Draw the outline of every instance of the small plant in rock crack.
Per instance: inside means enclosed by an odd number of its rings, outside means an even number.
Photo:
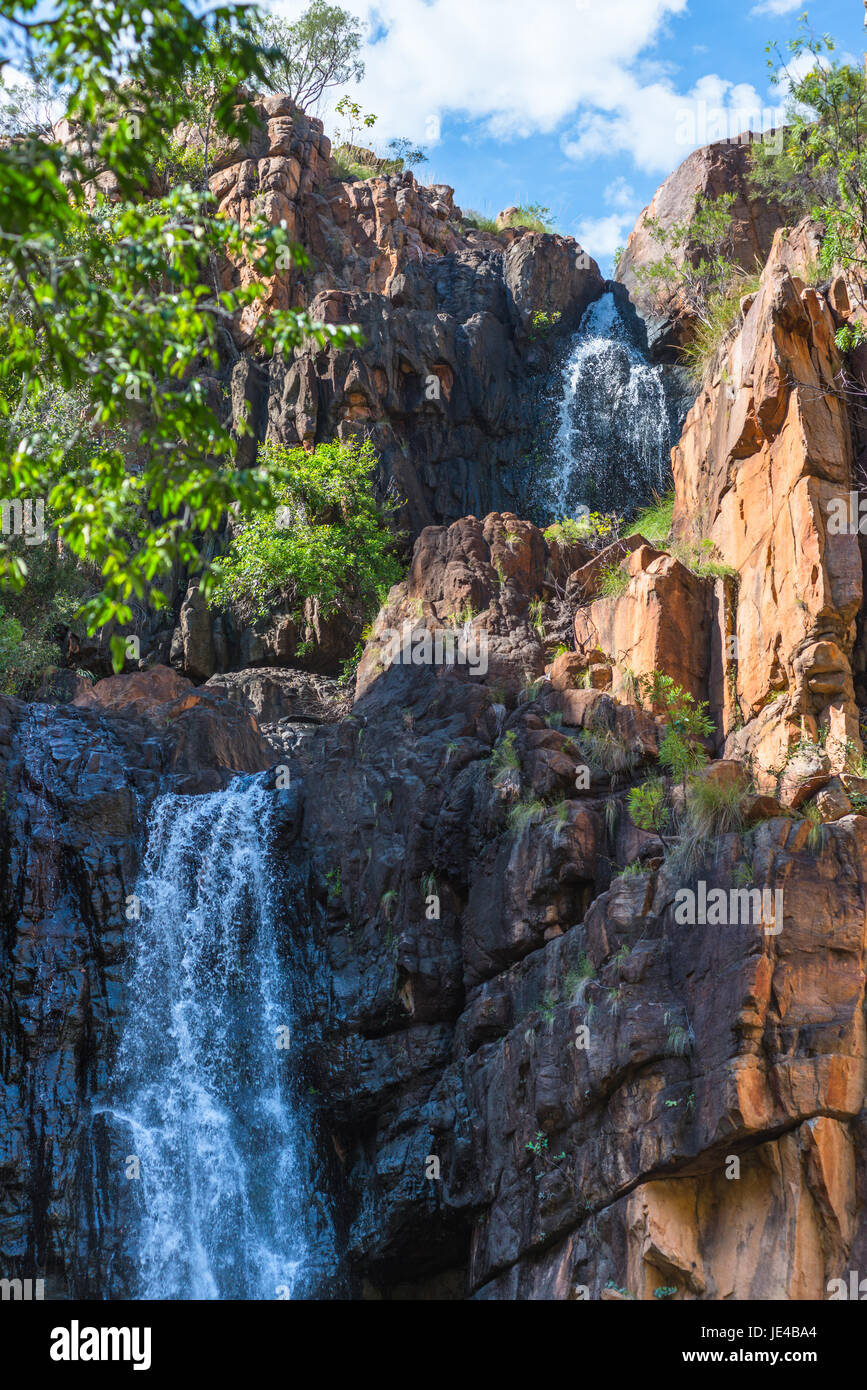
[[[674,1021],[672,1011],[666,1011],[663,1020],[664,1025],[668,1030],[666,1049],[669,1056],[682,1056],[691,1050],[693,1042],[693,1034],[691,1025],[684,1026]]]
[[[612,958],[612,964],[619,970],[625,962],[630,957],[632,948],[629,944],[623,943]]]
[[[622,777],[631,777],[637,764],[637,754],[635,748],[626,740],[617,734],[602,727],[588,727],[575,736],[575,740],[584,758],[591,768],[600,773],[608,774],[612,791]]]
[[[621,1295],[623,1297],[635,1301],[635,1295],[630,1292],[625,1286],[618,1286],[613,1279],[608,1279],[605,1284],[605,1288]]]
[[[520,758],[516,745],[516,735],[514,730],[509,730],[501,738],[494,747],[490,756],[488,768],[489,774],[495,786],[499,785],[506,777],[508,773],[515,771],[520,772],[521,763]]]
[[[733,881],[736,887],[748,887],[752,885],[754,881],[754,868],[752,862],[747,860],[738,864],[735,870]]]
[[[582,952],[575,964],[567,973],[564,980],[564,995],[566,999],[571,1000],[580,987],[586,982],[595,979],[596,972],[592,962],[586,952]]]
[[[803,817],[809,827],[807,835],[807,845],[812,854],[819,854],[823,850],[827,832],[820,809],[815,802],[811,802],[803,807]]]
[[[550,1169],[556,1166],[566,1158],[566,1152],[562,1151],[558,1154],[549,1153],[549,1138],[543,1131],[537,1131],[535,1137],[525,1144],[525,1149],[541,1160],[544,1168]]]
[[[630,790],[628,800],[629,812],[634,823],[640,830],[657,833],[664,846],[668,843],[665,838],[665,833],[669,827],[671,815],[667,802],[667,789],[662,778],[653,778]]]
[[[544,1022],[549,1025],[553,1022],[558,999],[553,993],[549,992],[536,1007]]]
[[[657,1286],[653,1291],[654,1298],[661,1299],[671,1298],[678,1291],[676,1286]]]
[[[340,865],[328,871],[325,875],[325,880],[328,887],[328,896],[333,901],[340,898],[342,894],[341,872]]]
[[[510,809],[507,822],[509,830],[520,835],[531,825],[543,819],[548,809],[543,801],[536,799],[523,802],[518,802]]]
[[[623,868],[619,870],[619,878],[639,876],[641,874],[649,871],[648,865],[639,859],[635,859]]]
[[[625,594],[629,586],[630,577],[623,563],[607,565],[601,569],[598,576],[598,591],[600,598],[616,598]]]
[[[529,607],[530,623],[532,629],[541,640],[544,636],[544,623],[543,619],[544,607],[544,599],[538,598],[530,601]]]
[[[380,904],[387,921],[391,922],[398,899],[398,894],[396,889],[389,889],[384,892],[380,899]]]

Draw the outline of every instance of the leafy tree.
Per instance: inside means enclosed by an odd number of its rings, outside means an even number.
[[[263,45],[274,50],[263,67],[264,82],[273,91],[287,94],[302,108],[314,105],[326,90],[350,81],[360,81],[364,73],[364,63],[359,57],[363,34],[358,19],[338,6],[328,5],[322,0],[314,0],[297,21],[288,22],[269,16],[259,20],[255,31]]]
[[[809,213],[826,228],[820,258],[822,271],[829,273],[835,264],[864,268],[867,263],[867,88],[863,69],[831,58],[835,46],[829,35],[818,36],[804,28],[787,46],[788,59],[774,43],[767,48],[771,82],[786,85],[789,99],[785,142],[780,152],[765,144],[757,147],[753,162],[753,178],[758,189],[779,199],[797,215]]]
[[[242,601],[253,603],[260,614],[266,614],[273,599],[288,592],[299,616],[305,599],[316,599],[324,618],[340,610],[359,623],[380,606],[390,587],[402,577],[402,569],[395,555],[395,537],[388,525],[388,510],[377,502],[374,489],[375,452],[369,440],[323,443],[313,451],[267,444],[263,452],[284,479],[277,493],[277,507],[240,524],[225,557],[215,563],[219,573],[212,598],[218,604]]]
[[[655,293],[662,309],[676,300],[686,315],[704,323],[711,320],[714,303],[730,294],[732,282],[742,273],[733,260],[731,209],[737,195],[726,194],[706,202],[697,196],[692,217],[666,228],[657,218],[648,218],[646,226],[662,249],[662,257],[636,271],[637,279]]]
[[[400,162],[403,167],[408,169],[417,165],[427,162],[427,156],[422,148],[414,147],[409,139],[402,137],[389,141],[388,147],[392,152],[392,157]]]
[[[0,76],[0,134],[8,136],[35,134],[47,138],[51,137],[54,124],[65,109],[68,94],[46,69],[37,51],[25,56],[23,64],[23,81],[8,81]]]
[[[63,551],[100,572],[101,588],[81,609],[91,633],[104,624],[130,622],[132,598],[162,607],[168,599],[155,582],[180,566],[203,567],[207,535],[232,505],[250,511],[273,504],[279,466],[237,467],[236,440],[210,403],[202,375],[220,369],[220,351],[235,316],[264,293],[260,281],[231,291],[213,287],[212,260],[255,263],[263,278],[305,258],[282,226],[238,225],[214,217],[211,196],[178,187],[165,197],[143,202],[155,161],[169,157],[173,130],[198,114],[189,70],[207,67],[213,127],[229,140],[249,135],[250,111],[239,99],[238,76],[263,81],[263,60],[252,9],[222,7],[199,17],[180,0],[103,0],[58,0],[49,18],[42,17],[35,0],[2,9],[0,64],[21,68],[34,52],[46,77],[68,93],[68,113],[79,138],[65,145],[42,131],[0,145],[0,324],[5,348],[0,367],[0,497],[44,499]],[[286,353],[308,336],[323,344],[359,341],[360,330],[314,323],[304,311],[273,312],[258,337],[262,351]],[[0,583],[24,588],[28,578],[28,551],[6,536],[0,544]],[[62,422],[44,417],[43,404],[58,390],[77,404]],[[123,639],[111,637],[115,665],[122,663]],[[114,184],[114,202],[100,193],[106,174]]]

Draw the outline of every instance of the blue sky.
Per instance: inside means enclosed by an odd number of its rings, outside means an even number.
[[[728,0],[451,0],[341,0],[367,23],[366,76],[352,96],[379,117],[372,134],[379,147],[398,135],[425,144],[429,162],[418,171],[421,179],[451,184],[458,204],[492,215],[512,203],[535,202],[550,207],[558,230],[578,237],[609,273],[613,254],[664,177],[695,147],[751,125],[771,123],[782,96],[769,85],[765,44],[773,38],[784,44],[797,31],[799,15],[807,8],[812,29],[833,34],[841,54],[861,61],[866,41],[862,0]],[[306,6],[298,0],[278,0],[277,11],[292,18]],[[337,122],[325,102],[320,113],[330,134]]]

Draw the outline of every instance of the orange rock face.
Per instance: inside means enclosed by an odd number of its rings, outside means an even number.
[[[717,614],[712,642],[725,655],[715,676],[715,704],[725,710],[724,729],[735,757],[752,751],[761,769],[780,768],[792,744],[824,732],[834,759],[848,739],[859,743],[851,663],[856,617],[862,600],[862,572],[858,536],[829,527],[834,501],[849,494],[853,465],[849,418],[834,384],[841,365],[834,340],[837,323],[828,300],[796,274],[815,257],[815,233],[807,223],[790,233],[778,232],[759,290],[710,371],[672,457],[676,488],[675,527],[683,541],[710,539],[722,561],[738,573],[734,633],[724,633]],[[736,691],[737,702],[724,700],[724,691]]]

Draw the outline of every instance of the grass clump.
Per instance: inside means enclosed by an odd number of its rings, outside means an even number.
[[[622,564],[605,566],[600,572],[598,588],[599,596],[605,598],[616,598],[622,596],[627,590],[629,583],[629,576]]]
[[[489,762],[489,773],[496,786],[512,771],[520,772],[520,757],[516,747],[516,736],[514,730],[508,730],[493,749]]]
[[[608,775],[611,781],[612,789],[620,777],[632,775],[636,768],[638,759],[635,750],[629,742],[613,731],[603,728],[587,728],[576,735],[575,740],[588,765],[596,772]]]
[[[554,227],[549,208],[541,205],[528,203],[518,206],[503,223],[504,227],[527,230],[542,233],[553,233]]]
[[[756,273],[752,275],[737,275],[725,291],[713,296],[708,302],[704,317],[697,322],[691,339],[681,350],[682,359],[694,381],[699,385],[712,365],[726,336],[738,321],[740,313],[740,304],[743,297],[757,291],[761,282],[761,275]]]
[[[641,510],[637,515],[633,524],[634,531],[640,534],[656,549],[664,549],[671,538],[675,498],[673,490],[661,496],[654,493],[655,500],[653,504]]]
[[[499,229],[498,224],[496,219],[483,214],[473,209],[467,209],[463,215],[463,219],[464,223],[480,231],[492,233],[496,233]]]
[[[622,519],[615,513],[604,514],[593,511],[588,511],[577,517],[565,517],[547,527],[543,533],[546,541],[564,544],[582,543],[590,545],[606,545],[616,540],[622,525]]]

